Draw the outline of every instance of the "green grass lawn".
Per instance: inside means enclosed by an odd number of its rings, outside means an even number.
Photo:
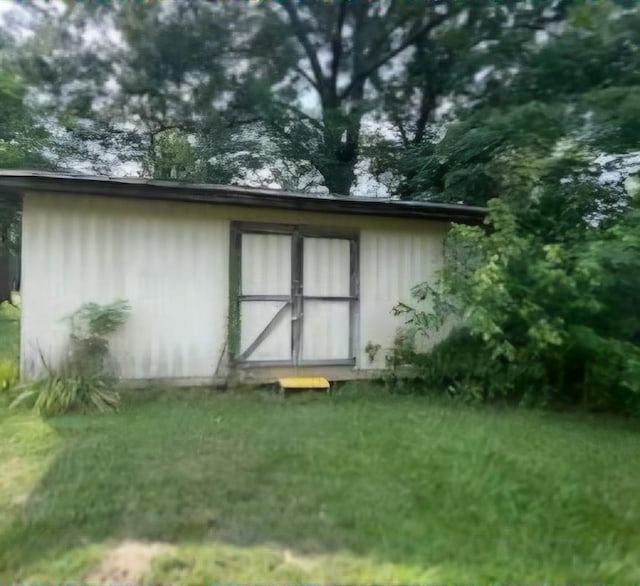
[[[400,397],[361,389],[360,394],[345,391],[334,396],[292,397],[285,400],[260,392],[219,395],[178,390],[144,401],[129,402],[118,414],[72,415],[44,421],[27,414],[0,414],[0,583],[80,583],[112,548],[125,541],[170,543],[174,547],[154,559],[144,578],[145,583],[283,582],[350,583],[617,582],[630,582],[640,577],[640,430],[634,422],[524,411],[462,408],[418,397]]]

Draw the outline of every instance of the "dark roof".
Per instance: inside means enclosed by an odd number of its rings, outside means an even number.
[[[105,176],[85,176],[25,170],[0,170],[0,194],[32,192],[91,195],[130,199],[173,201],[266,208],[303,210],[316,212],[427,219],[477,224],[482,221],[487,212],[484,208],[461,205],[362,197],[299,193],[260,188],[206,184],[198,184],[135,178],[113,178]]]

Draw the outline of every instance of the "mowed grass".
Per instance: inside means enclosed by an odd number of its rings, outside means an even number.
[[[144,577],[145,583],[311,583],[477,583],[496,582],[629,583],[640,576],[640,432],[636,423],[582,416],[508,410],[465,408],[422,398],[393,396],[364,387],[334,395],[281,398],[265,392],[222,394],[176,390],[128,403],[118,414],[72,415],[44,421],[28,414],[1,414],[0,424],[0,583],[81,583],[111,548],[126,540],[171,543],[174,548],[155,559]]]

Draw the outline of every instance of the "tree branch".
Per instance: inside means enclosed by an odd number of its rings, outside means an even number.
[[[554,15],[545,17],[541,15],[535,17],[531,20],[527,14],[516,15],[514,24],[514,28],[523,28],[535,31],[546,31],[548,25],[560,22],[567,16],[561,11],[560,11]]]
[[[420,103],[419,116],[416,122],[416,126],[413,144],[418,144],[423,140],[425,131],[427,124],[436,105],[436,97],[430,93],[429,88],[425,88],[423,91]]]
[[[375,55],[379,53],[383,47],[389,40],[389,34],[384,34],[368,47],[368,55]],[[401,28],[411,21],[412,17],[411,15],[406,15],[398,21],[395,28]],[[383,18],[387,21],[391,16],[393,12],[397,10],[398,2],[394,1],[391,5],[389,10]]]
[[[343,91],[339,94],[339,99],[344,99],[356,87],[363,82],[373,73],[397,55],[406,49],[417,39],[421,36],[428,33],[435,28],[450,18],[452,14],[448,13],[438,16],[408,34],[404,41],[395,48],[379,58],[363,70],[355,75],[351,81]]]
[[[410,146],[410,141],[407,135],[405,130],[404,125],[400,117],[393,117],[392,119],[398,129],[404,147],[407,148]]]
[[[310,83],[316,90],[320,91],[320,89],[317,84],[315,80],[300,67],[296,65],[295,70],[298,73]]]
[[[277,102],[279,106],[294,113],[300,117],[307,121],[318,130],[322,131],[323,127],[320,121],[307,114],[303,112],[299,109],[289,104],[282,102]]]
[[[237,120],[227,122],[226,128],[232,128],[237,126],[241,126],[253,124],[260,122],[264,120],[262,116],[255,116],[242,119],[235,119]]]
[[[344,0],[339,3],[339,10],[336,28],[332,40],[332,50],[333,56],[331,66],[331,90],[333,93],[337,93],[337,78],[343,49],[342,34],[342,29],[344,24],[348,2]]]
[[[316,81],[314,87],[322,94],[323,92],[325,79],[315,50],[309,39],[306,29],[300,18],[294,3],[292,0],[282,0],[281,5],[288,14],[293,31],[304,50],[310,62]]]

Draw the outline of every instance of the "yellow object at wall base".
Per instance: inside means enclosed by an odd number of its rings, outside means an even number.
[[[289,378],[282,378],[278,380],[280,388],[283,392],[292,391],[315,390],[328,392],[330,389],[330,384],[326,378],[322,377],[293,377]]]

